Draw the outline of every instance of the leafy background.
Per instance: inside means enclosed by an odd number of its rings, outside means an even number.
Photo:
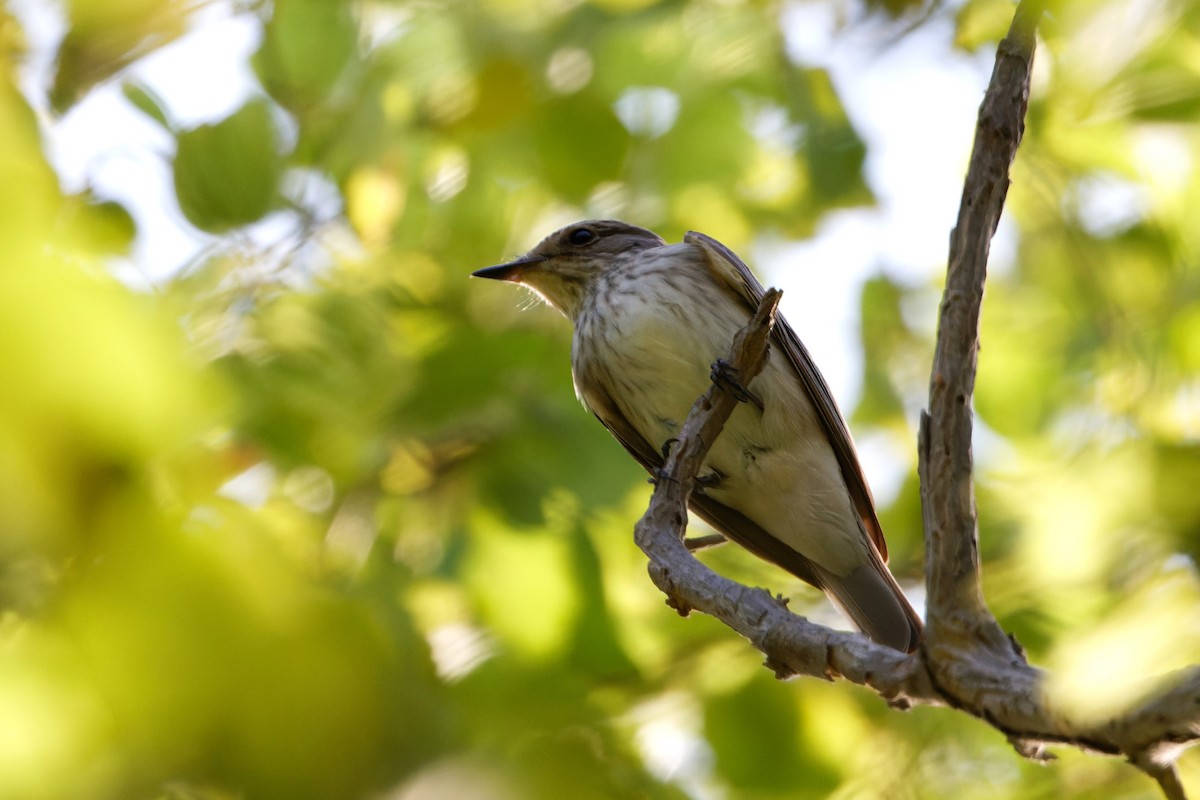
[[[789,54],[784,27],[799,3],[624,0],[467,2],[64,0],[62,39],[47,46],[13,6],[0,11],[0,366],[0,795],[9,798],[632,798],[1146,798],[1157,792],[1123,763],[1067,752],[1050,768],[1021,762],[995,730],[942,708],[895,713],[866,690],[814,681],[776,682],[746,644],[707,618],[677,619],[649,584],[629,532],[648,495],[643,475],[575,403],[568,375],[569,326],[503,288],[466,281],[467,271],[517,253],[560,223],[584,216],[624,216],[672,237],[700,228],[742,251],[811,236],[831,213],[877,202],[864,165],[868,150],[826,68]],[[1079,713],[1109,714],[1153,686],[1149,677],[1198,658],[1196,555],[1200,538],[1200,179],[1200,7],[1188,0],[1079,0],[1057,4],[1043,25],[1038,74],[985,312],[977,404],[981,539],[988,601],[1037,662],[1056,668],[1062,697]],[[921,561],[913,424],[923,400],[941,265],[931,261],[922,277],[901,281],[883,264],[861,289],[862,394],[847,409],[858,437],[889,442],[898,483],[882,510],[897,574],[919,596]],[[159,130],[166,205],[201,246],[182,269],[154,263],[144,243],[160,233],[106,193],[62,180],[52,131],[93,93],[114,87]],[[187,124],[132,69],[191,30],[214,7],[250,21],[259,35],[248,63],[258,90],[229,116]],[[979,0],[930,6],[888,1],[833,4],[839,35],[871,28],[881,49],[933,25],[946,52],[989,54],[1011,17],[1010,2]],[[826,602],[777,571],[727,548],[705,557],[726,574],[791,594],[796,610],[832,621]],[[44,86],[21,79],[38,54],[51,59]],[[1184,782],[1200,787],[1200,765],[1185,757]]]

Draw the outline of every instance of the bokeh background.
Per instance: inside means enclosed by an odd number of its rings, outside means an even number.
[[[943,708],[893,712],[866,689],[811,680],[776,682],[752,648],[708,618],[678,619],[650,584],[630,532],[649,495],[644,476],[572,397],[567,323],[511,287],[468,281],[469,270],[515,256],[563,222],[615,215],[676,238],[691,227],[721,238],[785,291],[784,309],[829,375],[859,441],[900,579],[919,603],[922,555],[914,440],[928,375],[940,278],[979,99],[1014,5],[1003,1],[486,0],[482,2],[355,0],[10,0],[0,16],[0,797],[17,798],[1083,798],[1157,798],[1152,783],[1119,761],[1067,751],[1048,768],[1021,761],[994,729]],[[975,437],[985,592],[1001,623],[1057,675],[1056,692],[1075,713],[1105,716],[1153,689],[1155,675],[1200,659],[1200,178],[1200,6],[1188,0],[1064,0],[1045,18],[1028,121],[985,301]],[[817,592],[729,547],[703,556],[724,574],[791,595],[794,610],[843,625]],[[1200,791],[1200,761],[1184,757],[1184,781]]]

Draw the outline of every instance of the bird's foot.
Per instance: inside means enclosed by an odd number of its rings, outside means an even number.
[[[695,480],[695,487],[697,492],[703,494],[705,490],[714,488],[720,485],[725,476],[722,472],[714,470],[712,471],[698,475]]]
[[[659,482],[664,480],[668,481],[677,482],[679,480],[672,475],[663,467],[658,467],[650,470],[651,476],[648,480],[648,483],[653,486],[657,486]]]
[[[740,402],[749,402],[756,406],[760,411],[764,410],[763,401],[743,385],[741,383],[738,376],[738,371],[723,359],[719,359],[712,365],[711,380],[732,394]]]

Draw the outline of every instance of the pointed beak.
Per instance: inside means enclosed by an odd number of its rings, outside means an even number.
[[[545,257],[530,257],[520,259],[504,264],[482,268],[471,273],[473,277],[501,280],[512,282],[520,282],[522,274],[531,266],[544,261]]]

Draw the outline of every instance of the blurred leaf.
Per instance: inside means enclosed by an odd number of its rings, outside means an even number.
[[[126,81],[121,84],[122,94],[134,107],[169,131],[172,127],[167,111],[161,98],[150,88],[143,83],[134,81]]]
[[[765,769],[763,765],[794,761],[799,755],[797,717],[794,707],[780,694],[787,691],[781,684],[772,684],[765,676],[757,676],[732,693],[710,698],[705,707],[705,734],[712,745],[721,771],[736,787],[754,792],[796,790],[797,785],[787,772]],[[830,786],[829,778],[806,768],[804,786],[814,790],[823,785]]]
[[[589,215],[626,217],[670,236],[703,229],[746,254],[765,238],[818,236],[829,211],[887,200],[920,206],[924,187],[868,183],[864,130],[944,121],[878,117],[872,55],[972,71],[955,49],[983,50],[1007,25],[1012,2],[866,2],[867,15],[763,3],[487,1],[475,4],[296,0],[193,8],[171,0],[69,0],[60,52],[26,11],[0,11],[0,251],[0,361],[7,369],[0,416],[0,797],[235,797],[725,797],[1102,798],[1143,796],[1149,789],[1132,767],[1066,751],[1051,769],[1023,764],[987,726],[940,708],[896,714],[869,692],[841,684],[773,682],[753,650],[710,617],[679,618],[664,607],[629,533],[648,496],[644,473],[572,396],[568,323],[467,277],[471,269],[523,252],[558,224]],[[985,595],[1005,626],[1041,661],[1069,641],[1085,671],[1107,619],[1144,654],[1162,654],[1162,632],[1138,623],[1170,575],[1172,608],[1194,603],[1196,542],[1200,264],[1196,46],[1200,7],[1186,0],[1063,0],[1039,29],[1038,73],[984,306],[974,435]],[[897,574],[910,587],[921,572],[920,488],[915,473],[915,412],[925,401],[939,267],[900,260],[862,286],[863,391],[853,422],[876,488]],[[111,103],[132,105],[177,135],[176,196],[202,240],[143,209],[167,187],[131,183],[110,200],[111,165],[130,157],[143,167],[164,157],[105,127],[86,160],[70,144],[73,124]],[[165,109],[195,115],[212,106],[188,87],[210,64],[176,64],[195,47],[258,81],[263,93],[225,120],[178,132]],[[840,622],[826,598],[744,551],[726,546],[701,557],[725,575],[787,592],[799,614]],[[205,36],[232,23],[259,45],[251,58],[213,50]],[[104,277],[111,269],[153,277],[155,292],[130,291]],[[188,265],[170,276],[160,250],[194,240]],[[49,118],[115,77],[121,90],[91,92],[75,114]],[[181,48],[143,59],[194,26]],[[50,95],[37,76],[56,57]],[[1198,779],[1191,754],[1181,761],[1185,781]]]
[[[568,543],[553,530],[506,531],[496,524],[478,526],[472,533],[463,572],[480,605],[483,618],[511,647],[524,656],[540,660],[550,660],[564,649],[569,635],[572,619],[578,612],[579,592],[570,578]]]
[[[957,48],[972,52],[998,41],[1005,36],[1012,21],[1015,4],[1012,0],[970,0],[959,8],[955,16],[955,33],[954,42]]]
[[[570,537],[573,576],[579,593],[579,609],[576,617],[574,635],[568,653],[568,661],[580,670],[592,673],[602,680],[626,679],[636,677],[636,668],[619,641],[619,626],[609,606],[601,577],[601,564],[597,553],[583,526],[577,522],[571,526]]]
[[[10,74],[0,85],[0,139],[6,143],[0,150],[0,185],[11,187],[6,191],[0,191],[0,251],[5,254],[10,269],[19,267],[25,258],[41,257],[61,208],[61,197],[57,177],[42,154],[41,132],[37,118],[29,105],[17,90],[15,74]]]
[[[1050,661],[1054,695],[1077,719],[1097,721],[1109,719],[1166,690],[1171,681],[1163,676],[1175,675],[1200,659],[1200,629],[1192,612],[1200,602],[1200,584],[1183,569],[1161,575],[1133,595],[1125,597],[1119,608],[1109,614],[1095,627],[1067,638],[1058,646]]]
[[[1159,63],[1146,65],[1134,75],[1129,88],[1133,95],[1136,117],[1151,122],[1175,122],[1192,123],[1200,112],[1200,69],[1181,63],[1175,59],[1165,60]]]
[[[726,187],[734,184],[749,163],[755,147],[753,140],[743,123],[742,111],[735,97],[723,93],[685,98],[673,127],[659,139],[641,146],[642,158],[634,162],[645,161],[649,174],[658,178],[666,191],[704,182]]]
[[[1155,468],[1156,478],[1152,483],[1156,495],[1154,501],[1180,550],[1189,554],[1193,560],[1200,560],[1200,498],[1189,488],[1194,480],[1200,480],[1200,446],[1193,443],[1162,443],[1156,448]]]
[[[881,425],[902,414],[904,409],[899,395],[886,368],[893,355],[904,343],[907,338],[900,307],[902,295],[898,287],[886,278],[880,276],[868,280],[863,288],[860,309],[864,358],[862,396],[851,417],[856,423]]]
[[[54,111],[65,112],[95,85],[107,79],[136,59],[157,47],[162,47],[186,31],[188,5],[180,0],[131,0],[119,3],[111,3],[104,0],[70,0],[67,4],[68,28],[58,51],[53,86],[49,94]]]
[[[519,779],[520,797],[549,798],[568,796],[598,800],[632,797],[683,799],[685,794],[648,776],[643,767],[633,762],[616,739],[603,711],[589,699],[594,686],[569,672],[522,669],[510,659],[496,659],[478,670],[453,688],[460,706],[471,711],[470,735],[480,752],[490,753]]]
[[[819,209],[871,202],[872,196],[862,177],[862,167],[866,152],[865,146],[847,116],[827,71],[815,69],[790,71],[785,78],[785,88],[790,101],[803,119],[810,122],[801,146],[808,163],[813,202]]]
[[[688,47],[688,40],[684,33],[678,9],[662,7],[629,18],[619,25],[606,25],[597,14],[584,11],[579,22],[580,32],[595,40],[594,57],[597,85],[607,96],[615,97],[630,86],[663,86],[678,90],[687,73],[684,60]]]
[[[522,62],[510,58],[495,58],[484,63],[477,73],[478,100],[471,111],[464,120],[464,125],[474,128],[493,129],[507,124],[518,123],[535,111],[534,79]]]
[[[981,338],[988,348],[988,357],[981,360],[977,377],[976,406],[981,418],[1001,435],[1016,437],[1032,434],[1040,430],[1053,410],[1055,396],[1067,391],[1062,381],[1066,344],[1059,339],[1069,330],[1062,307],[1048,297],[1030,296],[1022,302],[1004,297],[1005,287],[997,280],[989,288],[990,297],[1001,297],[984,309]]]
[[[281,105],[294,110],[305,109],[321,102],[357,55],[358,28],[352,3],[342,0],[276,0],[271,7],[272,12],[266,24],[262,44],[254,60],[257,73],[265,88]]]
[[[932,2],[936,4],[938,0],[866,0],[866,4],[869,8],[880,10],[893,17],[899,17],[905,14],[914,13],[925,8]]]
[[[127,209],[118,202],[102,200],[89,194],[71,199],[64,209],[63,223],[78,237],[78,245],[86,252],[108,255],[126,254],[132,246],[137,233],[135,220]]]
[[[176,195],[183,213],[194,226],[211,233],[219,233],[257,221],[267,213],[277,201],[279,180],[282,173],[281,146],[270,103],[259,98],[249,102],[219,123],[203,125],[177,134],[177,150],[173,166]]]
[[[339,486],[356,485],[385,464],[384,440],[389,431],[386,422],[393,405],[412,390],[412,376],[405,376],[409,361],[396,352],[395,340],[387,337],[389,307],[385,298],[368,290],[362,294],[333,292],[283,295],[264,303],[257,317],[260,346],[245,353],[231,353],[218,362],[222,372],[235,382],[242,395],[238,424],[244,435],[268,448],[274,459],[289,467],[318,463],[330,472]]]
[[[394,653],[366,608],[298,581],[272,548],[252,539],[237,542],[218,535],[189,540],[155,528],[152,519],[141,529],[112,530],[103,562],[86,571],[68,598],[65,615],[94,671],[99,688],[108,701],[131,763],[137,765],[147,789],[176,775],[241,788],[257,796],[325,797],[343,790],[356,796],[414,768],[437,749],[429,673],[421,674],[419,657]],[[255,583],[245,581],[246,557],[253,557]]]
[[[919,583],[922,577],[924,552],[923,548],[924,542],[922,525],[920,486],[914,463],[907,473],[895,499],[879,510],[878,516],[886,537],[889,553],[889,568],[903,585],[908,586],[910,582]],[[985,541],[993,546],[1000,537],[988,537]],[[989,523],[995,517],[988,517]]]
[[[619,179],[629,146],[628,137],[614,113],[590,93],[584,92],[546,102],[532,122],[531,137],[542,171],[552,188],[570,200],[580,201],[601,181]],[[579,142],[588,142],[586,149],[579,149]]]
[[[69,265],[54,260],[28,261],[19,269],[0,270],[0,341],[9,343],[2,357],[11,374],[21,376],[0,399],[0,424],[6,444],[1,454],[0,525],[7,533],[0,554],[3,558],[28,548],[53,558],[68,558],[88,543],[81,527],[106,502],[109,492],[119,490],[136,477],[140,464],[162,450],[180,446],[217,412],[219,396],[180,352],[180,336],[145,298],[137,298],[110,280],[87,277]]]
[[[326,103],[293,111],[299,124],[298,137],[291,159],[293,163],[310,166],[319,169],[341,185],[360,164],[391,163],[397,160],[395,144],[389,142],[384,94],[388,87],[379,85],[386,76],[368,73],[351,91]]]

